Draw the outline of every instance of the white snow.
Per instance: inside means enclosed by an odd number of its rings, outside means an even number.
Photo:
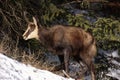
[[[120,56],[118,54],[118,50],[116,50],[111,53],[112,55],[112,57],[116,58],[114,57],[119,58],[120,58]]]
[[[106,73],[106,76],[109,76],[114,78],[120,80],[120,68],[116,68],[112,66],[115,66],[120,67],[120,61],[116,60],[115,58],[116,58],[120,59],[120,55],[118,54],[118,50],[112,51],[105,51],[101,49],[99,49],[98,53],[104,56],[109,62],[109,64],[112,64],[111,67],[108,68],[108,73]]]
[[[109,68],[108,71],[109,69],[109,73],[106,74],[106,75],[117,79],[120,80],[120,69],[118,70]]]
[[[112,64],[120,66],[120,62],[116,61],[117,60],[112,60],[111,62]]]
[[[6,56],[0,53],[0,80],[75,80],[71,78],[67,79],[69,78],[65,78],[61,76],[54,74],[53,73],[46,70],[35,69],[37,68],[30,66],[32,65],[26,65],[10,58],[9,58]]]

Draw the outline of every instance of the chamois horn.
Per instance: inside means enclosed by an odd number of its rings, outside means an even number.
[[[26,15],[27,15],[27,12],[25,10],[24,12],[23,15],[24,13],[24,18],[27,23],[30,22]]]

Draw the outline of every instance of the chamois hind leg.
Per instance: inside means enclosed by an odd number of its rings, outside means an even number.
[[[93,60],[93,56],[92,58],[89,54],[85,53],[82,53],[80,56],[82,60],[87,66],[89,71],[90,71],[91,75],[91,80],[95,80],[94,67]]]

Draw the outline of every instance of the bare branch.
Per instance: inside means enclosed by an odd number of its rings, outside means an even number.
[[[72,78],[63,70],[62,70],[65,75],[67,78]]]

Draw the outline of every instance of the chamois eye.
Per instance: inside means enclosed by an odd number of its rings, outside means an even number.
[[[30,24],[30,28],[35,28],[35,24]]]
[[[32,32],[35,28],[35,24],[30,24],[30,32]]]

